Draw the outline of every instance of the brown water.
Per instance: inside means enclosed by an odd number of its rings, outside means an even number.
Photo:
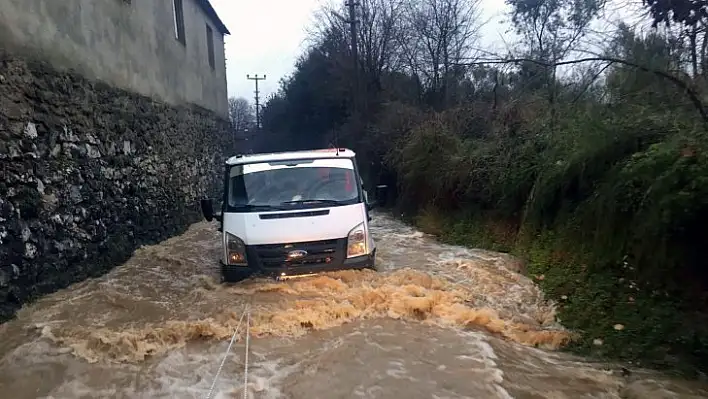
[[[214,224],[198,223],[182,236],[137,251],[130,261],[105,276],[74,285],[23,309],[16,320],[0,326],[0,398],[205,398],[246,303],[252,310],[248,389],[251,398],[697,398],[708,397],[708,386],[670,379],[654,373],[635,370],[629,378],[619,374],[616,366],[599,364],[553,351],[573,337],[556,322],[554,309],[530,280],[512,271],[515,261],[502,254],[443,245],[387,216],[376,215],[372,227],[378,246],[380,271],[347,271],[280,282],[255,279],[232,285],[218,284],[219,237]],[[245,333],[239,334],[216,385],[215,398],[243,397]]]

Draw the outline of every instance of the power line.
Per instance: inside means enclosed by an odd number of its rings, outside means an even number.
[[[253,78],[247,74],[247,79],[255,81],[255,98],[256,120],[256,130],[260,130],[261,124],[260,116],[260,112],[259,81],[262,80],[266,80],[266,76],[264,73],[263,77],[259,77],[257,73]]]

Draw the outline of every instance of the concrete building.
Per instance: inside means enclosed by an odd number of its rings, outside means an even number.
[[[139,93],[173,104],[192,103],[210,110],[225,118],[228,112],[224,46],[224,35],[230,33],[207,0],[3,0],[0,9],[0,46],[12,52],[40,58],[50,62],[58,68],[72,68],[88,78],[102,80],[113,86]]]

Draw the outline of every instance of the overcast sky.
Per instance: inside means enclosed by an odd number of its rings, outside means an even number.
[[[324,5],[336,0],[210,0],[213,6],[231,33],[226,39],[227,78],[229,96],[242,96],[252,101],[254,93],[254,82],[246,79],[247,74],[267,74],[267,79],[260,82],[261,94],[263,100],[278,89],[279,80],[292,72],[295,60],[303,51],[307,34],[307,29],[312,26],[315,12]],[[504,0],[480,0],[482,9],[482,20],[486,22],[481,33],[482,39],[481,46],[498,49],[503,48],[505,42],[513,41],[513,34],[507,32],[509,26],[501,22],[506,18],[507,7]],[[616,26],[616,22],[619,17],[628,18],[631,13],[630,9],[642,6],[640,0],[611,0],[605,12],[604,21],[595,24],[598,30],[607,30],[610,25]]]
[[[277,91],[279,80],[292,72],[295,60],[303,51],[308,27],[312,25],[314,14],[328,0],[210,0],[213,6],[231,33],[226,39],[226,50],[228,91],[230,96],[241,96],[253,100],[254,82],[246,79],[246,74],[266,74],[268,79],[259,82],[262,98],[266,98],[270,93]],[[483,34],[485,41],[497,39],[505,30],[498,22],[505,8],[504,0],[481,0],[484,20],[493,20],[485,26]]]

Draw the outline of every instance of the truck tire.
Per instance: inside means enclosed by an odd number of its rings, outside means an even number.
[[[377,262],[376,255],[374,255],[374,258],[372,264],[366,268],[376,272],[380,272],[381,271],[378,263]]]
[[[222,277],[222,282],[229,283],[236,283],[244,280],[250,277],[252,274],[250,270],[238,269],[222,267],[221,273]]]

